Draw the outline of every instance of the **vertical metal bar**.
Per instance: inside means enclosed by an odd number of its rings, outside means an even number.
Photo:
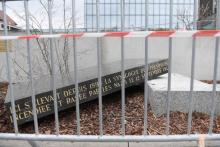
[[[213,81],[213,87],[212,96],[213,94],[212,103],[212,107],[210,119],[209,134],[212,134],[213,127],[213,123],[215,114],[216,104],[216,89],[217,79],[218,63],[219,46],[219,37],[216,37],[215,49],[215,53],[214,66]]]
[[[96,0],[96,28],[97,32],[100,32],[100,25],[99,27],[100,19],[100,14],[99,7],[100,9],[100,4],[99,0]]]
[[[170,0],[170,8],[169,21],[169,28],[170,30],[173,29],[173,0]]]
[[[74,61],[74,72],[75,86],[75,90],[76,94],[75,92],[76,104],[76,111],[77,127],[77,135],[80,135],[80,114],[79,99],[79,92],[78,77],[78,71],[77,56],[76,44],[76,40],[77,39],[73,38],[73,45]],[[76,23],[75,20],[75,0],[72,0],[72,30],[74,34],[75,32]]]
[[[167,111],[166,122],[166,135],[169,135],[169,131],[170,119],[170,107],[171,91],[171,82],[172,66],[172,37],[169,37],[169,50],[168,65],[168,84],[167,99],[167,103],[166,107]]]
[[[167,29],[167,2],[168,4],[167,0],[165,0],[165,10],[164,15],[165,13],[164,17],[165,15],[165,29]]]
[[[146,37],[145,40],[145,79],[144,94],[144,135],[147,135],[147,130],[148,124],[147,115],[148,109],[147,111],[148,107],[149,90],[148,85],[148,37]]]
[[[51,69],[52,73],[51,78],[51,85],[53,90],[54,104],[55,119],[55,123],[56,135],[59,135],[59,125],[58,110],[57,97],[56,92],[55,77],[54,56],[53,45],[52,38],[50,38],[49,41],[51,61]],[[53,33],[52,26],[52,0],[48,0],[48,10],[49,26],[49,33],[51,34]]]
[[[85,12],[84,23],[85,31],[88,31],[88,27],[87,22],[88,17],[87,10],[88,4],[87,0],[84,0],[84,14]],[[75,0],[72,0],[72,16],[73,16],[75,12],[73,12],[73,5],[75,8]],[[72,17],[72,22],[74,18],[75,20],[75,16],[73,19]],[[73,24],[72,23],[72,25],[73,25]],[[73,27],[73,29],[74,29],[74,28]]]
[[[121,117],[122,125],[122,134],[124,137],[125,133],[125,74],[124,63],[125,65],[124,60],[125,60],[124,57],[124,38],[122,35],[121,40],[121,93],[122,101],[121,99],[122,111],[122,119]],[[124,0],[121,0],[120,7],[121,5],[121,31],[124,31]]]
[[[141,6],[140,5],[141,9],[140,7],[141,11],[140,9],[141,12],[139,16],[140,16],[141,20],[140,19],[140,24],[139,28],[140,30],[144,29],[143,21],[142,16],[143,18],[143,8],[145,4],[146,6],[146,3],[140,2]],[[145,22],[145,21],[144,20],[144,22]],[[146,25],[146,24],[145,23],[145,25]],[[146,27],[145,26],[145,28],[146,28]]]
[[[137,26],[136,23],[137,21],[136,16],[137,18],[136,7],[136,0],[135,0],[134,4],[135,2],[134,6],[135,8],[134,13],[135,11],[134,20],[135,18],[134,22],[135,24],[133,30],[136,30]]]
[[[192,48],[192,52],[191,67],[191,73],[190,86],[189,101],[189,105],[188,109],[189,107],[188,116],[188,125],[187,134],[190,135],[191,131],[192,120],[193,104],[193,96],[194,84],[194,80],[195,64],[195,58],[196,42],[196,38],[197,37],[193,36]]]
[[[126,15],[125,13],[125,17],[127,17],[128,21],[126,22],[128,22],[127,26],[129,27],[127,27],[129,30],[134,28],[131,27],[131,11],[130,13],[131,9],[131,5],[130,0],[127,2],[127,7],[128,11]],[[125,7],[126,9],[126,6]]]
[[[121,31],[124,31],[124,0],[120,0],[120,4],[121,16]]]
[[[7,71],[7,75],[9,83],[10,92],[9,95],[10,93],[11,102],[12,112],[13,122],[15,133],[16,134],[18,134],[18,127],[17,123],[16,114],[15,105],[14,92],[12,84],[10,64],[10,55],[8,49],[8,43],[9,42],[5,41],[6,55],[6,61],[7,67],[6,65]],[[8,35],[8,31],[7,27],[8,25],[7,23],[8,19],[7,21],[6,10],[6,1],[4,0],[2,2],[3,18],[4,31],[4,35],[6,36]]]
[[[36,103],[35,90],[33,77],[32,64],[32,49],[30,44],[30,40],[29,39],[25,40],[27,41],[27,46],[28,58],[27,56],[29,67],[29,77],[31,84],[32,94],[31,99],[32,97],[32,111],[34,119],[34,123],[35,133],[38,134],[39,134],[38,125],[37,114],[36,107]],[[25,15],[26,25],[26,34],[29,35],[30,35],[29,13],[29,7],[28,0],[24,0]]]
[[[92,33],[95,29],[94,24],[94,9],[93,11],[94,7],[94,5],[93,1],[91,6],[92,8],[92,14],[90,10],[91,16],[89,16],[93,18],[91,18],[92,22],[92,27],[91,25],[92,29]]]
[[[197,14],[198,8],[197,7],[198,5],[197,0],[194,0],[194,8],[193,12],[194,10],[193,15],[193,29],[196,30],[197,28]]]
[[[106,31],[106,21],[107,23],[106,18],[107,18],[106,15],[107,15],[106,12],[106,1],[104,0],[103,2],[104,10],[103,14],[104,12],[103,16],[104,22],[103,30]]]
[[[67,33],[66,26],[66,8],[65,10],[66,4],[66,0],[63,0],[63,17],[64,23],[63,21],[64,28],[64,32]]]
[[[98,83],[99,99],[99,124],[100,134],[102,137],[103,133],[103,124],[102,109],[102,65],[101,50],[101,38],[97,38],[97,52],[98,60],[97,58],[98,66]]]
[[[99,97],[98,95],[99,99],[99,128],[100,134],[102,137],[103,133],[103,126],[102,109],[102,66],[101,49],[101,38],[98,37],[97,40],[97,57],[98,73],[98,85]],[[97,27],[97,32],[100,32],[99,19],[100,21],[99,17],[100,18],[99,8],[100,4],[99,6],[99,0],[96,0],[96,15],[97,25],[96,23]]]
[[[220,1],[219,0],[215,1],[217,2],[217,9],[216,22],[216,29],[220,29]]]
[[[152,5],[153,9],[153,11],[152,14],[153,12],[152,17],[153,20],[152,25],[152,29],[156,30],[155,29],[155,1],[151,1],[154,3],[152,3],[153,7]]]
[[[158,3],[159,7],[159,11],[158,9],[159,13],[158,11],[159,15],[159,21],[158,24],[159,22],[158,28],[161,28],[161,19],[160,21],[161,15],[161,1],[159,0],[159,5]]]
[[[112,1],[110,0],[109,4],[110,2],[110,11],[109,9],[110,13],[109,11],[110,17],[110,28],[109,29],[113,28],[114,26],[112,24],[112,14],[113,16],[112,11]]]
[[[149,18],[148,7],[149,9],[148,4],[149,6],[148,0],[145,0],[145,29],[148,30],[149,29],[148,26],[149,28],[148,23]]]

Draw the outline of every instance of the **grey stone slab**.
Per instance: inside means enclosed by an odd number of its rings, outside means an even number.
[[[190,78],[177,74],[172,74],[171,83],[171,91],[170,110],[173,111],[188,112],[189,108],[189,104],[190,82]],[[149,92],[149,99],[151,107],[153,111],[156,116],[160,116],[167,113],[166,112],[167,93],[167,89],[168,75],[166,74],[148,82],[150,91]],[[210,114],[212,106],[212,100],[213,96],[212,91],[212,84],[207,84],[197,80],[194,80],[193,102],[193,111],[208,114]],[[217,98],[216,105],[216,114],[220,116],[220,88],[218,84],[217,88],[216,97]]]
[[[31,93],[31,88],[30,83],[25,82],[21,83],[17,83],[13,85],[16,111],[17,116],[18,124],[22,124],[33,120],[32,108]],[[50,84],[50,76],[44,76],[34,81],[36,94],[36,102],[38,118],[46,116],[54,112],[54,102],[53,93]],[[68,77],[63,77],[56,74],[56,87],[58,106],[59,111],[75,106],[75,100],[76,102],[75,93],[75,86],[74,75],[72,71]],[[98,96],[97,70],[97,67],[92,67],[79,71],[79,75],[78,79],[79,85],[79,96],[80,104],[97,98]],[[102,76],[102,96],[121,90],[121,62],[117,61],[107,65],[103,65]],[[144,60],[139,59],[135,60],[125,60],[125,86],[128,87],[132,86],[137,85],[144,82]],[[167,59],[153,59],[149,61],[149,79],[155,78],[163,74],[167,73],[168,70]],[[11,92],[9,88],[7,95],[5,104],[9,111],[11,106],[9,93]],[[11,120],[12,122],[12,118],[10,115]]]
[[[31,90],[31,83],[29,82],[21,82],[13,85],[14,94],[15,100],[26,97],[30,96],[32,91]],[[51,77],[50,75],[45,75],[34,79],[35,93],[38,94],[52,90],[51,87],[50,83]],[[98,73],[97,72],[97,67],[89,67],[91,68],[82,69],[78,71],[78,81],[79,83],[93,79],[97,78]],[[56,79],[55,80],[57,89],[58,88],[68,86],[74,84],[75,80],[74,79],[74,71],[73,71],[68,75],[63,76],[59,75],[55,75]],[[120,61],[115,61],[117,62],[112,62],[111,64],[107,64],[103,65],[102,70],[102,76],[109,75],[121,71]],[[144,59],[128,59],[130,60],[125,60],[125,69],[131,69],[137,67],[143,66],[144,64]],[[10,102],[10,98],[9,93],[10,93],[10,89],[9,88],[6,96],[5,103]],[[160,59],[152,59],[148,63],[152,63],[158,61],[162,60]]]

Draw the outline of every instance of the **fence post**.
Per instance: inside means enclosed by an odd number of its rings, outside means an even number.
[[[194,84],[194,80],[195,64],[195,60],[196,44],[196,36],[193,36],[192,43],[192,51],[191,66],[191,72],[190,87],[189,100],[189,102],[188,109],[189,107],[188,116],[187,134],[190,135],[191,131],[192,124],[192,120],[193,104],[193,96]]]
[[[11,104],[12,110],[13,123],[15,132],[15,134],[18,134],[18,126],[16,116],[15,104],[14,93],[12,82],[11,76],[11,72],[10,55],[8,49],[8,43],[6,39],[5,43],[6,53],[6,61],[7,75],[9,83],[10,93]],[[4,34],[6,36],[8,36],[8,27],[7,29],[8,25],[7,22],[8,22],[6,14],[6,1],[4,0],[2,0],[2,4],[3,16]]]
[[[102,60],[101,43],[101,38],[99,37],[97,37],[97,57],[98,73],[98,87],[99,95],[98,93],[99,103],[99,130],[101,137],[103,134],[103,119],[102,108],[103,110],[102,105]],[[101,1],[97,0],[96,1],[96,23],[97,27],[96,29],[98,33],[100,32],[100,28],[99,24],[100,22],[100,14],[99,9],[100,11],[99,6],[100,8],[99,2]]]
[[[76,44],[76,40],[77,39],[73,38],[73,52],[74,56],[73,54],[74,58],[74,76],[75,84],[75,88],[76,94],[75,92],[76,98],[76,118],[77,120],[76,119],[77,125],[77,135],[80,135],[80,114],[79,99],[79,91],[78,76],[78,72],[77,55]],[[74,34],[75,32],[76,23],[75,20],[75,0],[72,0],[72,30]]]
[[[55,119],[55,123],[56,135],[59,135],[59,125],[58,110],[57,97],[56,93],[55,76],[54,58],[54,52],[52,38],[50,38],[49,41],[50,52],[51,64],[51,84],[53,93],[54,101],[54,105]],[[52,0],[48,0],[48,11],[49,27],[49,34],[53,34],[52,21]]]
[[[122,35],[121,40],[121,97],[122,113],[122,119],[121,117],[122,121],[121,119],[122,127],[122,134],[124,137],[125,133],[125,121],[126,123],[125,116],[125,72],[124,63],[125,65],[124,60],[124,38]],[[123,33],[124,29],[124,0],[121,0],[120,6],[121,8],[121,30]]]
[[[148,17],[149,13],[148,14],[149,10],[148,12],[149,6],[148,8],[149,5],[148,0],[145,0],[145,29],[148,30],[149,28],[148,24],[149,25],[148,19],[149,21],[149,15]]]
[[[169,19],[169,29],[172,30],[173,28],[173,0],[170,0],[170,5],[169,10],[170,8]]]
[[[27,56],[29,67],[29,76],[31,84],[32,94],[31,99],[32,97],[32,109],[34,120],[35,133],[38,134],[39,134],[38,125],[37,115],[36,104],[35,90],[33,77],[32,62],[32,49],[30,44],[30,40],[29,39],[25,40],[27,41],[27,46],[28,58]],[[29,9],[28,0],[24,0],[25,15],[26,25],[26,34],[28,35],[32,34],[30,33],[29,14]]]
[[[167,102],[166,107],[167,111],[166,122],[166,135],[169,135],[169,132],[170,128],[169,130],[170,120],[170,107],[171,91],[171,82],[172,66],[172,49],[173,51],[172,46],[172,38],[170,35],[169,40],[169,49],[168,64],[168,83],[167,96],[167,100],[166,104]]]
[[[148,37],[146,37],[145,40],[145,78],[144,93],[144,135],[145,135],[149,134],[147,133],[148,123],[147,115],[148,109],[147,111],[148,107],[148,102],[149,94],[148,79],[148,46],[149,48],[148,43]]]
[[[216,28],[217,30],[220,29],[220,1],[218,0],[217,1],[217,9],[216,22]]]
[[[215,50],[214,66],[213,81],[213,89],[212,93],[213,91],[212,95],[213,95],[212,99],[212,103],[210,119],[209,134],[212,134],[213,127],[213,123],[215,114],[216,104],[216,92],[217,78],[218,66],[218,62],[219,46],[219,37],[220,36],[216,37]]]
[[[193,12],[194,10],[193,15],[193,29],[196,30],[197,28],[197,22],[198,8],[198,1],[196,0],[194,0],[194,8]]]

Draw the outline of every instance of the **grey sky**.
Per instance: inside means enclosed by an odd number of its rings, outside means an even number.
[[[157,4],[149,4],[149,27],[156,27],[161,28],[169,26],[169,6],[162,3],[159,6],[158,2]],[[175,16],[173,16],[173,21],[175,26],[178,24],[179,27],[184,27],[181,22],[177,21],[177,16],[184,12],[188,13],[183,15],[188,15],[191,22],[193,19],[193,0],[185,0],[185,4],[180,0],[174,0],[173,12]],[[30,3],[29,8],[31,13],[36,19],[40,24],[43,29],[48,29],[48,19],[47,14],[38,0],[30,0],[29,3]],[[16,2],[7,2],[7,14],[13,18],[17,22],[20,27],[25,28],[25,21],[21,19],[18,15],[24,16],[24,4],[23,0]],[[53,29],[63,29],[64,24],[63,9],[63,0],[54,0],[53,17]],[[84,28],[84,0],[76,0],[76,23],[78,28]],[[71,20],[71,6],[72,0],[66,0],[66,26]],[[89,9],[87,6],[87,11],[89,15],[94,15],[91,19],[87,16],[87,24],[91,24],[96,27],[95,21],[93,21],[95,17],[95,9]],[[129,19],[131,26],[140,26],[140,25],[144,26],[144,20],[145,16],[140,19]],[[101,13],[105,11],[109,13],[110,8],[104,7],[102,6],[100,9]],[[137,7],[139,11],[135,13],[142,13],[143,17],[145,13],[144,8],[139,10],[139,7]],[[127,10],[134,12],[133,8],[129,6],[129,8],[125,7],[125,13],[127,13]],[[119,25],[119,22],[114,21],[114,26]],[[111,22],[104,21],[109,27]],[[30,23],[34,25],[36,28],[36,23]],[[46,3],[47,3],[47,0],[41,0]],[[106,16],[106,20],[108,20],[109,16]],[[101,26],[103,21],[99,21]],[[163,2],[168,2],[168,0],[164,0]],[[92,27],[91,26],[85,26],[88,28]],[[128,19],[125,18],[126,23]],[[105,20],[103,19],[100,18],[100,20]],[[148,1],[152,2],[153,0]],[[116,12],[111,12],[114,13]],[[108,13],[103,13],[106,14]]]
[[[16,2],[8,2],[6,3],[7,7],[7,14],[11,17],[17,22],[20,27],[25,28],[25,22],[18,16],[24,16],[24,3],[23,1],[20,1]],[[48,28],[48,22],[47,15],[39,1],[40,0],[31,0],[33,1],[29,1],[29,8],[30,12],[41,24],[41,25],[44,29]],[[63,28],[63,0],[54,0],[53,17],[53,27],[56,29]],[[83,0],[76,0],[76,19],[77,27],[82,28],[84,23],[84,13]],[[66,13],[67,23],[68,25],[71,16],[71,12],[72,0],[66,0]],[[2,5],[0,2],[0,4],[2,10]],[[46,2],[47,2],[47,0],[43,0]]]

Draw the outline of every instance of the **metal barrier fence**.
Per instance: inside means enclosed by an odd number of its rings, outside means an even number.
[[[5,1],[3,0],[2,5],[4,13],[4,36],[0,36],[0,40],[5,40],[7,48],[7,41],[17,39],[26,39],[27,41],[28,54],[29,74],[31,82],[32,96],[32,101],[34,121],[35,134],[19,134],[16,116],[15,103],[13,90],[11,76],[10,54],[7,49],[6,54],[7,64],[7,73],[8,77],[13,118],[14,133],[0,133],[0,139],[32,140],[55,141],[96,141],[100,142],[109,141],[117,142],[130,141],[151,141],[155,142],[162,141],[195,141],[203,138],[206,140],[220,140],[220,134],[212,134],[213,126],[213,121],[215,113],[216,99],[216,91],[218,64],[219,44],[220,30],[200,31],[195,31],[192,36],[192,49],[191,68],[190,93],[189,98],[188,127],[186,135],[169,135],[170,113],[171,88],[172,58],[172,38],[183,35],[188,32],[165,31],[147,32],[123,32],[124,28],[122,24],[121,28],[122,32],[95,33],[75,33],[75,22],[73,18],[73,27],[72,34],[53,34],[52,29],[52,23],[51,0],[48,1],[50,35],[30,35],[29,23],[28,0],[24,1],[26,20],[26,24],[27,36],[8,36]],[[96,135],[89,136],[85,135],[81,135],[80,130],[79,94],[78,85],[78,73],[75,46],[73,43],[74,57],[74,64],[76,95],[76,105],[77,127],[77,135],[59,135],[59,126],[58,111],[56,91],[56,83],[54,75],[54,56],[52,40],[53,38],[57,38],[61,37],[68,37],[74,40],[78,37],[93,37],[97,38],[98,79],[99,95],[99,129],[100,135],[94,136]],[[130,35],[134,35],[145,38],[145,84],[144,107],[144,131],[143,135],[135,136],[126,135],[125,130],[125,85],[124,40],[125,37]],[[147,132],[148,127],[147,120],[148,90],[147,86],[148,78],[148,39],[151,37],[169,37],[169,61],[167,99],[167,108],[166,131],[166,135],[149,135]],[[101,59],[101,37],[119,37],[121,40],[121,102],[121,116],[122,134],[118,136],[108,136],[103,134],[102,101],[102,76],[101,72],[102,68]],[[208,36],[215,37],[215,51],[213,85],[212,109],[210,119],[209,133],[205,135],[195,134],[190,134],[191,130],[192,115],[193,109],[192,93],[193,93],[195,66],[195,53],[197,37],[203,37]],[[51,85],[53,85],[53,89],[56,135],[49,135],[39,134],[38,127],[38,122],[36,110],[35,88],[34,84],[32,66],[32,50],[30,44],[30,40],[36,38],[49,38],[50,53],[52,68],[52,74]],[[124,24],[123,15],[123,3],[121,6],[121,12],[122,16],[121,23]],[[73,17],[74,19],[74,13],[75,7],[74,0],[72,4]],[[99,20],[99,14],[96,19]],[[99,28],[98,23],[97,24],[97,28]],[[96,7],[98,8],[98,2]],[[97,8],[97,14],[99,10]]]

